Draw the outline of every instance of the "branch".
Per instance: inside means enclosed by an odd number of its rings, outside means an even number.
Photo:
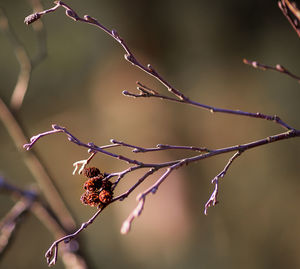
[[[5,249],[6,249],[9,242],[16,229],[18,223],[20,223],[20,217],[30,210],[40,221],[52,234],[55,238],[59,238],[66,235],[67,232],[56,219],[53,214],[39,199],[39,195],[35,191],[27,190],[23,190],[15,186],[8,183],[2,178],[0,176],[0,192],[5,192],[18,199],[16,203],[9,212],[2,220],[0,224],[0,253],[2,254]],[[77,253],[75,248],[66,248],[66,247],[62,249],[62,259],[65,267],[71,269],[75,266],[79,269],[86,269],[87,266],[83,258]],[[76,245],[76,242],[73,243]]]
[[[139,94],[135,94],[127,91],[123,91],[123,95],[130,97],[138,98],[142,97],[143,98],[148,97],[157,98],[170,101],[181,103],[198,107],[206,110],[212,113],[222,113],[241,116],[272,121],[278,124],[285,129],[290,130],[294,128],[290,126],[279,117],[276,115],[273,116],[260,113],[260,112],[253,113],[251,112],[247,112],[239,110],[234,110],[214,107],[214,106],[207,105],[196,102],[190,99],[186,99],[182,100],[160,94],[139,82],[136,83],[139,85],[137,88],[140,92]]]
[[[253,67],[264,71],[266,70],[270,70],[274,71],[287,75],[292,78],[297,80],[300,84],[300,77],[292,73],[284,67],[278,63],[275,67],[266,65],[265,64],[261,64],[256,61],[250,61],[246,59],[243,60],[244,64],[245,64],[249,65]]]
[[[152,148],[148,148],[140,147],[132,145],[113,139],[112,138],[111,142],[125,147],[132,148],[133,148],[132,152],[137,153],[142,153],[154,151],[170,150],[174,149],[179,150],[188,150],[200,152],[209,152],[210,150],[204,147],[185,146],[172,145],[160,144],[156,145],[156,147]]]
[[[24,162],[35,179],[45,196],[51,207],[64,226],[68,230],[73,230],[75,226],[75,222],[72,216],[67,208],[64,203],[52,180],[44,167],[36,155],[34,151],[28,152],[29,154],[24,155]],[[27,140],[25,133],[16,119],[4,102],[0,99],[0,118],[7,130],[11,138],[19,151],[22,151],[22,146]]]
[[[86,143],[82,142],[65,128],[55,124],[52,125],[52,130],[44,132],[32,137],[29,143],[22,145],[26,150],[30,150],[36,142],[45,136],[57,133],[64,133],[67,137],[70,142],[74,143],[79,146],[86,148],[94,152],[98,152],[107,155],[111,157],[125,162],[129,164],[140,166],[142,168],[152,167],[161,168],[167,167],[175,164],[179,162],[180,160],[173,161],[161,163],[144,163],[134,159],[125,156],[110,152],[98,146],[93,143]],[[184,159],[188,163],[194,162],[199,160],[217,155],[235,151],[244,151],[256,147],[275,142],[299,136],[300,135],[300,131],[295,129],[291,129],[283,133],[271,136],[245,144],[228,147],[214,150],[192,157]],[[139,148],[141,147],[131,145],[131,147]],[[124,143],[125,146],[130,145],[125,143]],[[116,141],[115,139],[110,141]],[[187,146],[186,149],[190,149]],[[122,144],[119,145],[122,146]]]
[[[152,89],[138,82],[138,94],[123,91],[123,95],[134,97],[149,97],[158,98],[199,107],[208,111],[243,116],[272,121],[278,124],[287,131],[281,133],[248,143],[213,150],[202,147],[177,146],[160,144],[155,147],[147,148],[137,146],[112,139],[110,147],[104,146],[98,146],[93,143],[86,143],[81,141],[65,128],[55,124],[52,126],[52,130],[33,136],[28,143],[23,146],[26,150],[30,150],[37,141],[46,136],[58,133],[64,133],[69,141],[83,148],[88,149],[88,153],[93,154],[86,160],[75,162],[77,169],[81,164],[80,172],[95,155],[96,153],[100,153],[123,162],[127,163],[129,167],[123,171],[110,173],[105,178],[106,180],[115,179],[111,189],[114,190],[118,185],[129,173],[142,169],[147,170],[129,189],[120,195],[113,198],[106,206],[101,206],[91,219],[83,223],[79,229],[74,233],[61,238],[53,243],[46,254],[47,262],[51,265],[55,264],[57,257],[57,253],[59,244],[64,241],[68,242],[74,238],[89,225],[90,225],[103,210],[107,206],[111,203],[124,200],[127,197],[151,175],[155,174],[159,170],[164,169],[163,175],[159,177],[151,187],[138,194],[137,199],[138,203],[136,207],[124,222],[121,229],[121,233],[127,233],[130,229],[133,222],[143,211],[146,199],[150,193],[154,194],[159,187],[174,170],[186,165],[200,161],[200,160],[231,152],[235,153],[228,161],[224,168],[212,181],[215,186],[214,191],[205,206],[205,215],[209,206],[214,206],[217,202],[217,198],[219,190],[219,180],[224,177],[232,163],[244,152],[250,149],[271,143],[300,136],[300,132],[283,121],[276,115],[272,116],[260,113],[254,113],[237,110],[218,108],[193,101],[176,89],[169,83],[150,65],[143,65],[133,54],[125,42],[115,30],[110,30],[93,18],[88,15],[81,17],[69,6],[61,1],[55,1],[55,6],[49,9],[35,13],[25,18],[25,23],[30,24],[39,19],[46,14],[54,12],[60,7],[64,8],[66,16],[76,21],[93,25],[102,30],[119,43],[125,52],[125,59],[135,66],[156,79],[173,95],[171,96],[163,95]],[[158,163],[150,163],[144,162],[116,153],[111,152],[109,149],[116,146],[123,147],[131,150],[135,153],[145,153],[155,151],[179,149],[185,151],[194,152],[195,156]],[[291,73],[282,67],[282,72],[291,76]]]
[[[226,165],[222,171],[216,176],[214,178],[211,182],[213,184],[215,184],[215,187],[213,192],[205,206],[204,214],[207,215],[207,211],[209,207],[214,206],[218,203],[217,196],[218,196],[219,186],[219,179],[223,178],[226,175],[227,171],[235,159],[241,155],[243,151],[244,150],[239,150],[231,157]]]
[[[236,115],[262,119],[275,122],[280,125],[284,128],[288,130],[294,129],[283,121],[276,115],[272,116],[263,114],[258,112],[256,113],[246,112],[238,110],[234,110],[221,108],[217,108],[212,106],[199,103],[191,100],[186,96],[178,90],[176,89],[169,83],[149,64],[146,66],[139,62],[127,45],[117,32],[116,30],[110,30],[93,18],[88,15],[84,15],[82,19],[70,6],[61,1],[55,1],[55,6],[47,10],[35,13],[30,15],[25,18],[24,22],[28,25],[40,19],[43,15],[54,12],[60,7],[64,8],[66,11],[66,16],[67,16],[75,21],[77,21],[93,25],[102,30],[106,33],[121,45],[125,52],[124,58],[135,66],[139,68],[146,73],[150,75],[156,79],[172,93],[176,97],[169,97],[162,95],[138,82],[139,87],[137,88],[143,93],[139,95],[133,94],[127,91],[123,91],[124,95],[135,97],[154,97],[187,104],[202,108],[211,112],[212,113],[216,112]]]
[[[82,231],[90,225],[102,211],[105,207],[101,207],[87,222],[82,223],[81,227],[75,232],[71,234],[64,236],[57,240],[53,242],[53,243],[47,251],[45,255],[48,265],[51,266],[56,264],[58,252],[58,247],[61,242],[68,243],[73,239]]]
[[[5,219],[3,219],[1,230],[1,250],[5,249],[15,231],[19,217],[28,211],[32,211],[36,216],[56,238],[63,236],[75,227],[75,222],[54,185],[52,180],[33,150],[30,154],[23,155],[25,164],[28,168],[44,193],[46,198],[53,210],[51,214],[48,208],[39,201],[36,200],[36,195],[29,191],[24,191],[5,182],[0,177],[0,190],[4,190],[9,192],[14,196],[20,196],[20,199],[10,211]],[[25,133],[21,126],[16,119],[12,111],[16,111],[21,108],[26,93],[28,89],[33,69],[46,57],[46,38],[42,20],[33,26],[38,42],[38,49],[36,55],[31,59],[25,47],[19,40],[9,23],[4,11],[0,8],[0,28],[8,37],[14,49],[16,57],[20,66],[20,70],[16,84],[12,94],[10,107],[5,104],[0,97],[0,117],[19,152],[22,150],[22,146],[27,140]],[[75,248],[64,248],[62,251],[62,259],[65,267],[70,269],[75,267],[79,269],[85,269],[87,266],[84,259],[75,253]],[[29,0],[34,10],[41,10],[42,6],[39,0]]]
[[[75,175],[77,170],[78,170],[78,174],[82,174],[83,171],[89,163],[94,157],[96,154],[96,152],[94,152],[91,150],[88,152],[92,152],[89,158],[87,159],[78,161],[73,163],[74,168],[73,175]],[[119,146],[119,144],[111,144],[109,145],[101,146],[101,149],[104,149],[111,148]]]
[[[299,37],[300,37],[300,11],[299,11],[294,3],[291,4],[288,0],[280,0],[279,2],[278,0],[278,5],[282,12],[293,28]]]
[[[38,51],[36,57],[33,59],[31,59],[25,47],[19,39],[13,30],[5,13],[3,9],[0,8],[0,28],[6,35],[10,41],[14,49],[15,55],[20,67],[20,69],[17,81],[11,97],[11,107],[13,110],[17,110],[21,108],[26,92],[27,92],[33,69],[45,58],[46,54],[46,50],[45,33],[43,25],[41,21],[34,28],[36,34],[38,38]],[[42,7],[36,3],[34,5],[34,10],[40,9]]]
[[[185,165],[199,161],[214,156],[231,152],[236,152],[229,160],[225,167],[211,182],[215,184],[215,188],[209,200],[205,206],[205,214],[207,214],[208,207],[215,205],[217,201],[218,188],[219,184],[219,179],[224,177],[234,160],[244,152],[250,149],[271,143],[291,138],[300,136],[300,131],[295,129],[259,140],[244,144],[202,152],[200,155],[167,162],[157,163],[148,163],[142,162],[114,153],[104,150],[103,147],[99,147],[92,143],[86,143],[82,142],[65,128],[54,124],[52,126],[52,130],[33,136],[30,143],[24,145],[24,148],[28,150],[41,138],[56,133],[64,133],[70,142],[74,143],[79,146],[86,148],[90,151],[104,154],[132,165],[131,167],[122,171],[109,174],[107,178],[118,177],[114,184],[114,189],[123,177],[129,173],[144,168],[150,168],[136,183],[125,192],[117,197],[113,198],[111,202],[119,201],[123,200],[137,188],[144,180],[157,171],[163,168],[167,168],[166,172],[147,190],[139,194],[137,198],[139,202],[136,208],[123,223],[121,230],[122,233],[126,233],[130,230],[131,224],[135,218],[139,216],[143,210],[146,196],[151,193],[155,193],[159,186],[170,174],[173,170]],[[112,139],[113,145],[118,145],[127,148],[133,148],[135,153],[142,152],[147,152],[148,149],[132,145]],[[180,147],[181,149],[190,150],[190,147]],[[84,223],[80,231],[87,227]],[[72,238],[79,233],[75,233],[75,235],[71,235]],[[55,245],[64,240],[59,240]]]
[[[30,15],[25,18],[24,22],[28,25],[40,19],[43,15],[54,12],[60,7],[64,8],[66,11],[66,16],[67,16],[75,21],[77,21],[93,25],[102,30],[106,33],[121,45],[125,52],[124,58],[129,62],[140,69],[156,79],[172,93],[180,99],[184,100],[188,98],[181,93],[181,92],[177,90],[164,79],[150,64],[144,65],[138,61],[125,42],[121,37],[116,30],[110,30],[100,23],[94,18],[88,15],[81,17],[68,5],[61,1],[55,1],[55,6],[47,10],[41,11]]]
[[[46,55],[45,50],[45,39],[42,21],[40,21],[35,30],[39,38],[39,50],[35,59],[31,61],[25,48],[21,42],[20,42],[10,26],[8,20],[3,11],[0,10],[0,18],[1,22],[0,25],[10,39],[15,49],[15,52],[21,66],[20,77],[22,72],[27,72],[28,77],[26,84],[24,79],[22,83],[18,80],[17,85],[13,93],[12,98],[13,108],[15,109],[19,108],[22,104],[24,96],[27,90],[32,68],[32,64],[35,66],[43,60]],[[67,230],[72,230],[75,226],[75,221],[66,207],[52,180],[48,174],[45,168],[34,152],[33,151],[23,157],[25,164],[28,168],[39,185],[51,207]],[[9,107],[5,104],[0,97],[0,118],[6,128],[18,151],[22,151],[22,145],[28,141],[24,131]],[[41,6],[38,1],[32,1],[33,8],[34,10],[41,9]],[[22,66],[30,66],[30,72],[24,71],[25,70]]]
[[[2,219],[0,223],[0,255],[3,254],[10,242],[14,233],[15,233],[16,229],[21,217],[30,210],[30,208],[35,198],[31,199],[28,197],[22,199],[15,203],[15,204],[7,214]]]

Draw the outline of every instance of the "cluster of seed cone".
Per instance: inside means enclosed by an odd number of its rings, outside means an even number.
[[[98,168],[94,167],[88,167],[90,168],[85,168],[84,173],[84,174],[88,179],[84,184],[83,186],[85,190],[86,191],[82,194],[81,199],[82,203],[86,205],[95,206],[105,205],[109,203],[113,197],[112,184],[109,180],[105,179],[105,175],[102,174]]]

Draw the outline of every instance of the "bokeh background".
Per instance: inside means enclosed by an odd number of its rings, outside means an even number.
[[[148,197],[143,213],[135,222],[129,235],[121,235],[119,231],[123,221],[136,205],[135,196],[156,180],[154,176],[122,203],[115,203],[98,218],[80,237],[80,247],[88,261],[90,268],[250,268],[300,268],[299,162],[300,150],[298,138],[265,146],[247,152],[237,159],[222,182],[218,205],[204,216],[203,209],[213,189],[210,180],[222,170],[230,155],[219,156],[183,168],[173,173],[159,189],[157,193]],[[96,18],[110,29],[116,29],[142,63],[150,63],[174,86],[195,101],[219,107],[277,115],[294,127],[299,128],[299,83],[279,73],[258,71],[242,64],[243,57],[272,65],[279,63],[299,75],[299,39],[277,6],[277,1],[240,1],[236,0],[218,1],[191,0],[187,1],[136,1],[121,1],[72,0],[67,2],[81,15],[86,14]],[[138,80],[164,93],[165,89],[154,80],[125,61],[121,47],[106,34],[93,27],[75,22],[66,17],[62,9],[43,18],[47,34],[47,58],[34,70],[29,89],[18,117],[29,136],[48,130],[56,123],[64,126],[84,142],[93,142],[98,145],[108,144],[111,138],[146,147],[152,147],[159,143],[185,145],[204,146],[213,149],[253,141],[282,131],[279,126],[271,122],[228,115],[212,114],[200,109],[153,99],[133,99],[122,96],[122,90],[134,91]],[[54,180],[78,224],[89,219],[95,210],[82,205],[79,199],[82,192],[83,177],[72,175],[73,163],[88,156],[87,151],[69,143],[62,134],[41,139],[35,148]],[[23,221],[9,249],[0,259],[0,268],[47,268],[44,255],[54,238],[33,215],[28,215]],[[11,183],[23,188],[37,185],[2,123],[0,127],[0,173]],[[31,13],[31,7],[26,0],[1,0],[0,4],[4,8],[14,30],[32,56],[36,53],[37,45],[34,31],[23,23],[24,17]],[[17,78],[19,68],[10,41],[0,32],[0,95],[8,103]],[[107,172],[120,171],[127,166],[123,163],[98,155],[91,164]],[[171,151],[134,157],[149,161],[166,161],[186,156],[184,152]],[[7,194],[1,193],[0,216],[4,216],[14,203]],[[135,182],[140,174],[136,173],[127,178],[117,191],[119,193]],[[41,1],[46,8],[52,6],[52,1]],[[55,268],[64,268],[60,259]]]

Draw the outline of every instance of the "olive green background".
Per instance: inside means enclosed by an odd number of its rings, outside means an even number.
[[[211,179],[221,171],[231,155],[223,155],[184,167],[170,175],[155,195],[148,196],[143,213],[135,222],[129,235],[121,235],[119,231],[123,221],[136,205],[135,196],[154,182],[158,175],[153,177],[123,202],[113,204],[86,230],[80,234],[80,247],[88,261],[90,268],[219,268],[268,269],[300,267],[299,162],[299,139],[291,139],[248,151],[235,161],[220,186],[219,204],[204,216],[203,209],[213,189]],[[299,75],[299,39],[277,6],[276,1],[205,1],[201,0],[179,1],[120,1],[75,0],[66,2],[80,15],[90,14],[110,29],[116,29],[142,63],[150,63],[172,85],[195,101],[218,107],[278,115],[289,124],[299,129],[299,109],[300,91],[298,82],[284,75],[270,71],[259,71],[243,64],[243,58],[273,65],[279,63]],[[135,91],[137,80],[167,95],[166,89],[153,79],[134,67],[123,59],[124,52],[117,42],[95,27],[72,21],[60,10],[43,18],[47,34],[47,58],[34,70],[29,89],[18,117],[29,136],[51,129],[53,123],[64,126],[82,141],[104,146],[112,138],[140,146],[151,147],[159,143],[169,144],[203,146],[213,149],[254,141],[283,131],[279,126],[272,122],[229,115],[215,114],[196,108],[154,99],[131,99],[120,94],[124,90]],[[79,225],[91,216],[96,209],[83,206],[79,201],[84,180],[80,175],[72,176],[73,162],[87,158],[87,151],[68,142],[65,136],[60,134],[43,138],[35,147]],[[35,217],[29,214],[22,221],[10,247],[0,261],[0,268],[47,268],[44,255],[54,238]],[[10,182],[24,189],[36,184],[2,123],[0,127],[0,174]],[[34,31],[23,23],[24,17],[31,13],[31,8],[27,1],[11,1],[1,0],[0,5],[5,9],[11,25],[32,56],[38,48]],[[0,96],[8,103],[17,78],[19,68],[11,44],[4,34],[0,32]],[[170,151],[148,154],[134,155],[128,151],[113,150],[144,161],[164,161],[191,156],[190,152]],[[126,169],[126,164],[98,154],[92,164],[109,173]],[[8,194],[0,193],[0,216],[4,216],[14,204]],[[121,193],[138,179],[141,173],[135,173],[126,178],[116,193]],[[46,9],[52,6],[51,1],[42,1]],[[64,268],[60,259],[55,268]]]

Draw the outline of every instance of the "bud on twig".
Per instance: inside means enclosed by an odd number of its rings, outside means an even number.
[[[30,15],[25,18],[24,21],[25,24],[28,25],[40,19],[41,17],[42,16],[38,13],[34,13]]]
[[[84,15],[84,19],[88,22],[91,23],[98,24],[98,21],[94,18],[93,18],[88,15]]]

